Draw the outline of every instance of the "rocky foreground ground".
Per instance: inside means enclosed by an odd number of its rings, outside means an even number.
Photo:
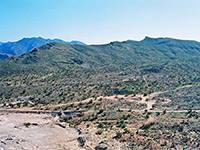
[[[67,127],[61,124],[56,120],[59,118],[53,116],[49,114],[21,113],[16,113],[0,112],[0,150],[77,150],[94,149],[98,150],[108,148],[110,143],[115,150],[120,149],[121,145],[118,143],[110,141],[101,141],[95,134],[91,134],[86,131],[80,130],[76,128]],[[92,146],[89,147],[87,146],[83,147],[84,143],[87,143]]]
[[[70,127],[66,128],[54,122],[52,117],[47,115],[41,114],[26,114],[4,113],[0,113],[0,150],[25,150],[23,149],[32,150],[36,150],[34,149],[43,150],[68,149],[75,149],[73,150],[82,149],[79,147],[79,143],[77,140],[78,137],[81,136],[76,129]]]

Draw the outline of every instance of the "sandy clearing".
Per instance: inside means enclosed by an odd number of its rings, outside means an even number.
[[[75,150],[80,149],[79,144],[76,139],[79,137],[77,130],[73,128],[63,128],[53,123],[52,119],[50,115],[38,114],[26,114],[4,113],[0,113],[0,149],[7,150],[23,150],[21,149],[30,150],[55,150],[60,149]],[[32,125],[28,127],[23,126],[25,125],[23,124],[28,122],[38,124],[36,127],[36,125]],[[72,142],[67,142],[67,141],[71,141]]]

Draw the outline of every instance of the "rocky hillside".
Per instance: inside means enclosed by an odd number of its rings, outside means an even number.
[[[98,70],[101,68],[106,68],[110,71],[119,70],[123,68],[132,67],[139,68],[143,66],[155,66],[158,68],[150,70],[151,71],[156,72],[162,65],[170,63],[192,63],[199,64],[200,52],[200,43],[195,41],[191,41],[179,40],[167,38],[158,38],[156,39],[147,37],[141,41],[135,41],[113,42],[103,45],[72,45],[61,43],[53,42],[40,47],[36,48],[32,51],[28,53],[18,57],[14,57],[4,60],[0,61],[0,76],[9,74],[32,73],[47,73],[57,71],[65,71],[71,68],[82,69],[94,69]]]

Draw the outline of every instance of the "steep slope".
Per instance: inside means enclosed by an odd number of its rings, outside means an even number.
[[[51,42],[57,42],[71,44],[80,44],[84,45],[84,43],[78,41],[66,42],[62,40],[58,39],[46,39],[39,37],[38,38],[34,37],[32,38],[24,38],[16,42],[9,42],[1,44],[0,45],[0,50],[4,53],[14,55],[20,55],[28,52],[34,49],[35,48]]]
[[[9,59],[0,61],[0,75],[10,74],[15,73],[44,73],[61,70],[62,71],[72,69],[70,68],[77,69],[89,69],[93,68],[98,70],[98,68],[108,68],[112,70],[130,67],[140,68],[142,66],[151,66],[155,65],[160,66],[160,65],[172,62],[175,63],[185,63],[183,62],[198,63],[199,65],[200,51],[200,43],[193,41],[188,41],[165,38],[154,39],[148,37],[143,40],[139,42],[137,41],[113,42],[103,45],[72,45],[53,42],[37,48],[30,52],[21,56],[9,58]]]
[[[5,59],[9,57],[10,57],[10,55],[3,53],[0,51],[0,61],[1,59]]]

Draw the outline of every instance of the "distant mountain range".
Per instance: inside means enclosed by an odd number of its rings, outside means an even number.
[[[137,67],[146,65],[153,66],[153,65],[162,66],[162,64],[175,63],[196,63],[200,64],[200,43],[195,41],[180,40],[168,38],[153,38],[147,37],[141,41],[134,41],[130,40],[122,42],[112,42],[108,44],[100,45],[71,45],[63,43],[56,43],[58,42],[49,43],[38,48],[36,48],[32,51],[23,55],[17,57],[13,57],[0,61],[0,74],[21,73],[31,73],[41,72],[45,73],[60,70],[60,71],[67,70],[70,68],[77,69],[94,68],[98,70],[98,68],[112,68],[118,69],[126,67]],[[155,68],[151,71],[155,71],[158,69]]]
[[[32,50],[37,47],[39,47],[48,43],[52,42],[56,42],[69,44],[73,44],[86,45],[85,43],[79,41],[75,41],[67,42],[60,39],[46,39],[39,37],[34,37],[30,38],[24,38],[18,41],[14,42],[10,42],[4,43],[0,42],[0,50],[1,52],[0,59],[8,58],[6,56],[14,55],[18,55],[18,56],[26,53]],[[3,55],[5,56],[2,56]]]

